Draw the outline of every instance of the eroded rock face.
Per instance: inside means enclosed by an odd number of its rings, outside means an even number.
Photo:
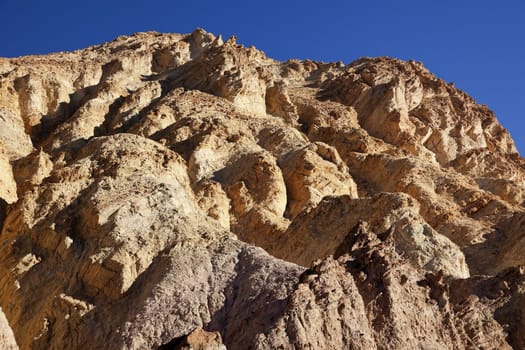
[[[191,35],[142,33],[74,52],[0,60],[0,303],[8,323],[0,317],[0,346],[25,349],[74,348],[148,349],[164,348],[217,349],[231,348],[482,349],[523,349],[524,280],[521,265],[525,264],[524,164],[510,137],[488,109],[427,71],[422,64],[385,58],[363,58],[347,65],[293,60],[278,63],[259,51],[196,29]]]
[[[289,298],[285,310],[270,332],[258,339],[257,348],[281,348],[293,344],[298,347],[374,349],[467,349],[474,347],[486,349],[494,348],[510,349],[503,326],[486,314],[494,313],[494,308],[488,300],[484,302],[464,292],[457,300],[451,287],[440,274],[427,273],[423,274],[395,251],[391,237],[387,237],[382,241],[365,229],[361,228],[353,234],[347,246],[341,250],[341,256],[336,260],[330,257],[318,262],[302,274],[299,283]],[[500,296],[490,301],[504,304],[505,297]]]

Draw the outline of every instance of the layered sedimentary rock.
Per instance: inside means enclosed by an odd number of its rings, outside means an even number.
[[[140,33],[74,52],[0,60],[0,304],[8,322],[2,321],[0,342],[23,349],[105,348],[112,349],[225,348],[486,349],[524,348],[525,253],[524,164],[511,138],[490,111],[459,90],[432,75],[421,63],[385,58],[363,58],[349,64],[292,60],[279,63],[262,52],[196,29],[191,35]]]

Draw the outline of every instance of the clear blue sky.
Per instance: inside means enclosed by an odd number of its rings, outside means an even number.
[[[277,1],[273,0],[259,1],[180,1],[176,0],[146,1],[95,0],[83,1],[0,0],[0,43],[0,56],[14,56],[77,49],[111,40],[119,35],[149,30],[184,33],[200,27],[226,38],[233,34],[238,35],[238,41],[246,45],[254,45],[271,57],[282,60],[290,58],[308,58],[324,61],[341,61],[348,63],[361,56],[388,56],[421,61],[438,76],[464,90],[479,102],[489,106],[515,139],[521,154],[525,154],[525,109],[522,104],[525,99],[525,0],[477,1],[448,0],[436,1],[425,0],[339,1]]]

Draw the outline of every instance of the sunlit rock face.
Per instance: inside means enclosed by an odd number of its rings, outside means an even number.
[[[242,349],[301,348],[324,349],[524,349],[525,263],[524,163],[508,134],[489,109],[430,73],[421,63],[384,58],[363,58],[349,64],[291,60],[279,63],[253,47],[248,48],[199,29],[190,34],[139,33],[79,51],[0,60],[0,347],[28,349]]]

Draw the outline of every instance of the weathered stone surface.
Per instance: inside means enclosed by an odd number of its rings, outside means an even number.
[[[282,63],[266,57],[263,52],[215,36],[200,29],[190,34],[139,33],[75,52],[0,60],[0,304],[9,324],[0,316],[0,346],[27,349],[101,348],[126,349],[182,348],[193,349],[295,348],[416,349],[523,349],[523,333],[525,242],[525,165],[510,137],[487,108],[431,74],[421,63],[384,58],[363,58],[349,64],[292,60]]]
[[[4,314],[0,308],[0,347],[3,349],[9,350],[13,350],[18,349],[18,347],[12,331]]]
[[[349,195],[353,197],[357,197],[357,186],[350,175],[347,167],[339,156],[336,149],[323,143],[316,142],[295,150],[282,157],[280,161],[288,193],[288,215],[293,218],[306,208],[315,207],[326,195]]]
[[[0,153],[0,190],[0,197],[3,201],[8,203],[12,203],[16,202],[18,198],[17,193],[17,188],[12,169],[9,159],[4,153]],[[2,151],[0,148],[0,152]]]
[[[397,251],[405,255],[414,265],[429,271],[437,272],[441,271],[448,275],[464,278],[469,276],[469,270],[463,254],[457,245],[437,232],[420,217],[418,204],[410,196],[399,194],[382,193],[371,198],[359,199],[353,199],[348,196],[332,197],[327,197],[313,210],[303,213],[277,241],[269,248],[269,252],[283,259],[297,263],[304,266],[309,266],[314,260],[338,253],[355,234],[355,230],[363,225],[375,232],[392,237]]]
[[[383,349],[465,349],[476,348],[489,349],[493,348],[510,349],[502,326],[489,316],[494,310],[491,302],[474,298],[468,293],[457,293],[440,274],[422,273],[410,265],[394,248],[390,236],[384,242],[368,231],[361,229],[341,252],[342,256],[336,260],[330,257],[316,263],[301,275],[300,282],[289,298],[283,314],[268,334],[258,339],[257,348],[280,348],[293,344],[298,347],[330,348]],[[498,296],[494,300],[504,305],[506,297]],[[471,285],[472,280],[459,280],[455,283]]]

